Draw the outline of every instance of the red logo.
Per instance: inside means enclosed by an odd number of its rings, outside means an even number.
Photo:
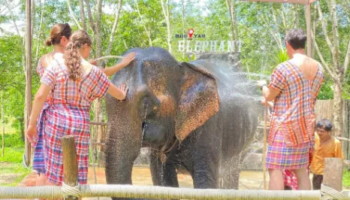
[[[192,28],[188,30],[188,33],[189,39],[192,39],[192,37],[194,33],[194,29]]]

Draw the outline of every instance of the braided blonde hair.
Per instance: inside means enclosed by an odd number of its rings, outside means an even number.
[[[90,37],[86,32],[82,30],[78,30],[72,34],[70,38],[70,42],[67,45],[66,50],[64,54],[65,64],[67,66],[69,74],[69,78],[75,80],[82,78],[83,70],[81,66],[81,57],[78,51],[84,44],[86,44],[91,47],[92,42]]]

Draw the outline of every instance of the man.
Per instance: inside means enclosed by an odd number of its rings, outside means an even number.
[[[305,55],[306,34],[301,29],[291,29],[286,36],[286,43],[287,53],[290,59],[278,65],[272,74],[270,83],[267,87],[262,81],[258,82],[266,101],[274,101],[274,105],[272,111],[270,130],[268,141],[268,147],[266,159],[266,166],[269,171],[270,180],[269,185],[269,190],[284,190],[284,183],[282,170],[291,170],[296,176],[298,180],[298,189],[303,190],[311,190],[311,184],[308,177],[307,168],[309,164],[309,149],[313,146],[314,140],[314,132],[315,118],[314,107],[317,95],[323,81],[323,71],[321,65],[315,60]]]

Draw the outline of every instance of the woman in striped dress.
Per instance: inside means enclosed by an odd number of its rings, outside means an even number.
[[[323,73],[322,66],[315,60],[305,55],[306,34],[301,29],[293,29],[287,33],[286,42],[287,52],[290,60],[284,62],[277,66],[271,76],[271,81],[269,85],[261,85],[262,92],[267,101],[274,101],[268,143],[269,144],[266,159],[266,166],[269,171],[270,180],[269,185],[269,190],[283,190],[284,186],[282,170],[291,170],[297,177],[299,190],[311,190],[311,185],[307,171],[309,163],[309,154],[310,148],[313,148],[314,140],[315,115],[314,110],[315,102],[323,80]]]
[[[85,60],[89,56],[92,42],[89,36],[85,31],[79,30],[74,33],[71,37],[63,57],[55,59],[46,70],[41,80],[41,85],[35,97],[29,124],[26,134],[30,142],[35,142],[37,137],[36,122],[45,101],[50,92],[49,107],[43,120],[44,133],[45,167],[47,180],[46,185],[61,185],[63,180],[62,148],[60,139],[64,136],[71,135],[75,137],[78,165],[78,180],[80,184],[87,184],[88,160],[88,151],[90,132],[90,111],[91,103],[97,98],[103,97],[107,92],[117,99],[122,100],[126,98],[127,87],[123,86],[117,87],[113,85],[102,71]]]
[[[37,70],[38,76],[42,77],[45,71],[45,70],[54,59],[54,56],[58,53],[63,53],[65,49],[71,35],[72,31],[71,27],[67,24],[55,24],[51,29],[50,34],[50,38],[45,41],[46,46],[53,46],[53,51],[47,54],[43,55],[40,59],[38,63]],[[49,106],[47,102],[45,101],[44,105],[39,118],[37,125],[38,135],[38,139],[35,145],[33,163],[33,169],[37,171],[36,186],[44,185],[46,180],[45,171],[44,159],[43,142],[43,122],[42,120]],[[48,102],[50,97],[48,97],[47,100]]]

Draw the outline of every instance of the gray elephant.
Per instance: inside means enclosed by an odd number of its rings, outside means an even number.
[[[258,102],[252,97],[256,89],[250,85],[244,77],[238,73],[234,73],[234,69],[225,62],[218,64],[218,60],[209,57],[191,62],[178,63],[165,49],[152,47],[147,49],[133,49],[128,52],[136,52],[136,61],[116,74],[112,80],[115,85],[126,84],[129,88],[126,101],[118,101],[107,95],[106,102],[109,123],[105,151],[106,159],[106,178],[108,184],[132,184],[131,176],[133,163],[140,151],[140,147],[149,147],[151,151],[151,172],[154,185],[178,187],[177,168],[183,167],[192,175],[194,188],[238,188],[238,172],[239,156],[241,152],[252,140],[257,124],[257,110]]]

